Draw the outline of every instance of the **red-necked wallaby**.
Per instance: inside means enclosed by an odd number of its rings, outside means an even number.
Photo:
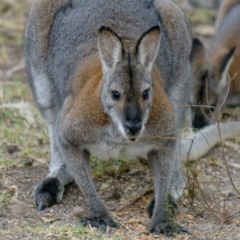
[[[185,106],[189,100],[191,72],[189,57],[191,49],[191,37],[182,12],[171,0],[87,0],[35,0],[32,6],[27,24],[25,36],[25,48],[27,71],[32,90],[39,109],[48,123],[51,143],[51,152],[50,173],[36,188],[34,198],[40,210],[62,200],[65,185],[74,179],[83,193],[90,207],[90,216],[82,222],[98,227],[107,226],[116,227],[116,224],[101,201],[95,189],[90,172],[89,159],[91,155],[103,158],[115,157],[119,155],[134,158],[139,157],[148,158],[154,175],[155,185],[155,196],[148,209],[151,218],[148,231],[170,235],[174,232],[184,232],[185,228],[172,224],[171,215],[168,210],[169,198],[171,204],[176,207],[175,201],[182,193],[185,183],[180,169],[178,132],[181,128],[185,113]]]
[[[216,24],[216,34],[208,54],[205,53],[205,50],[203,45],[199,39],[193,39],[193,46],[194,49],[191,55],[193,76],[196,78],[190,99],[190,104],[195,105],[192,109],[192,125],[196,128],[200,128],[208,124],[214,120],[220,109],[220,105],[227,106],[235,106],[240,105],[240,71],[239,73],[240,64],[240,0],[223,0],[218,16]],[[196,107],[198,104],[210,106],[206,108]],[[229,87],[229,92],[226,101],[224,102],[225,97],[228,91]]]

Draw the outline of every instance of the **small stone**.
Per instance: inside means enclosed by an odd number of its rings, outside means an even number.
[[[76,218],[80,219],[85,218],[89,216],[89,210],[85,208],[81,207],[75,207],[73,210],[73,214]]]
[[[8,145],[7,147],[7,151],[10,155],[11,154],[21,151],[20,150],[17,145]]]
[[[180,215],[185,214],[189,214],[189,212],[188,208],[184,207],[180,207],[179,211]]]
[[[104,190],[110,187],[109,186],[107,183],[103,183],[100,188],[100,190]]]
[[[11,208],[12,214],[16,216],[26,215],[28,213],[29,209],[25,204],[21,203],[18,203],[11,206]]]
[[[122,218],[123,214],[122,212],[118,212],[117,214],[120,218],[121,216]]]

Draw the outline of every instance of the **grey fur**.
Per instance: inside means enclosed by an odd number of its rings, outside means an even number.
[[[87,0],[63,0],[59,1],[35,0],[32,7],[27,25],[24,44],[25,48],[28,77],[38,106],[49,125],[51,140],[51,154],[50,173],[46,179],[41,182],[35,193],[35,198],[40,207],[50,205],[41,194],[44,187],[44,181],[50,178],[55,186],[65,185],[71,181],[73,176],[85,196],[90,208],[90,218],[106,224],[112,227],[116,226],[97,194],[92,181],[89,164],[90,155],[101,154],[106,157],[110,156],[125,155],[132,157],[148,157],[152,166],[155,180],[155,205],[149,229],[158,233],[163,232],[170,235],[174,231],[181,232],[180,228],[173,229],[167,207],[168,197],[170,193],[177,199],[181,194],[184,187],[184,180],[181,172],[179,158],[179,145],[177,140],[162,138],[152,141],[146,140],[153,136],[167,134],[174,138],[179,136],[185,114],[185,106],[188,102],[191,83],[189,56],[191,48],[191,38],[183,14],[177,6],[171,0],[122,0]],[[103,67],[103,83],[101,95],[101,101],[106,114],[110,120],[108,124],[97,128],[93,124],[97,123],[100,116],[92,116],[88,122],[83,116],[84,112],[72,112],[70,107],[66,112],[66,107],[73,97],[74,93],[72,86],[79,67],[99,56],[99,48],[102,49],[101,56]],[[171,106],[161,115],[155,116],[155,125],[148,123],[149,115],[153,102],[153,90],[152,81],[150,73],[154,59],[156,68],[160,71],[163,81],[163,99],[166,93]],[[112,37],[114,50],[118,51],[122,47],[122,51],[116,54],[97,42],[108,38],[98,31],[103,26],[109,27],[115,33],[107,32],[111,36],[116,33],[116,38]],[[111,99],[109,92],[116,89],[120,92],[124,99],[123,107],[116,107],[117,103]],[[126,127],[128,121],[135,126],[137,120],[141,129],[136,135],[132,136]],[[141,93],[147,89],[150,97],[144,102],[141,98]],[[57,201],[61,200],[63,191],[58,190],[57,195]],[[80,110],[90,108],[79,101]],[[145,44],[140,39],[144,37],[145,32],[149,44]],[[160,48],[156,57],[151,50]],[[160,26],[160,38],[158,28],[150,29],[155,26]],[[106,51],[111,51],[105,57]],[[73,120],[69,117],[75,114]],[[138,52],[137,48],[143,49]]]

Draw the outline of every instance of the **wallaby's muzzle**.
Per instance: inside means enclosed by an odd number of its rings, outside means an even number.
[[[135,121],[127,121],[125,125],[126,125],[127,132],[131,134],[133,136],[137,135],[140,131],[142,127],[142,126],[141,122]]]
[[[141,132],[142,126],[141,115],[141,111],[139,107],[135,106],[131,106],[131,107],[126,108],[125,112],[126,118],[125,125],[125,129],[129,139],[132,141],[135,141],[139,136]]]

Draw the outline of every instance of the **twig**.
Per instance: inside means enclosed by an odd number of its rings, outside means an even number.
[[[13,67],[6,71],[0,71],[0,78],[7,78],[7,79],[12,77],[13,75],[13,74],[17,72],[25,69],[25,65],[24,61],[22,61],[17,65],[13,66]]]
[[[229,168],[227,161],[225,152],[224,147],[224,145],[221,132],[220,129],[220,124],[219,119],[217,119],[217,123],[219,136],[220,138],[222,151],[224,163],[230,180],[233,187],[236,192],[240,195],[240,193],[236,187],[233,181],[232,177],[230,173]],[[225,102],[230,89],[230,83],[229,83],[227,92],[225,96],[224,100]],[[218,112],[218,115],[223,105],[223,103],[222,103],[220,108]],[[230,78],[230,82],[232,81],[236,74],[235,74],[231,80]],[[228,76],[229,78],[229,73]]]
[[[149,193],[154,191],[154,189],[153,184],[150,184],[148,185],[135,197],[129,201],[128,202],[128,203],[116,209],[116,212],[120,212],[121,211],[125,208],[129,206],[141,198],[145,195]]]

